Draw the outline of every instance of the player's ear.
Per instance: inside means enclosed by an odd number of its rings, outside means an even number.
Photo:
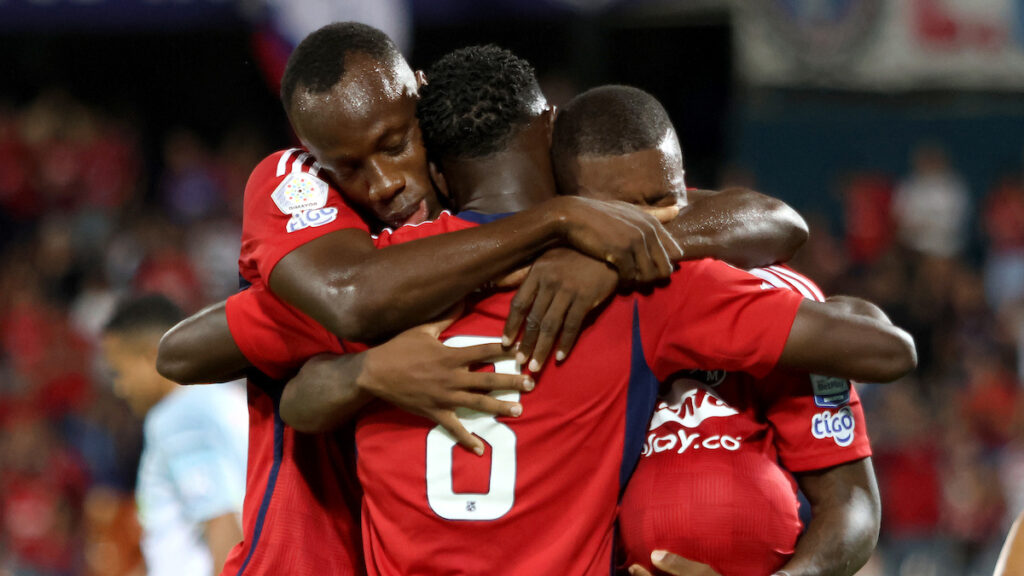
[[[429,174],[432,181],[435,187],[444,197],[448,199],[450,205],[452,200],[445,178],[443,174],[434,161],[428,162]]]
[[[417,89],[421,88],[424,86],[428,85],[427,77],[423,70],[416,70],[414,73],[417,83]]]

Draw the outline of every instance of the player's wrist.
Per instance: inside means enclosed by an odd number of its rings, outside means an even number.
[[[550,200],[542,205],[542,214],[545,221],[556,236],[562,241],[567,241],[571,233],[573,225],[573,212],[572,207],[573,201],[572,197],[559,196]]]

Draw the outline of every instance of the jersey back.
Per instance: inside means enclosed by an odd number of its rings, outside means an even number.
[[[637,460],[659,381],[678,371],[698,367],[741,368],[764,374],[773,366],[784,344],[800,298],[786,291],[762,290],[756,278],[715,261],[683,263],[670,285],[647,296],[619,296],[581,335],[572,355],[564,363],[549,362],[537,376],[537,387],[529,393],[494,393],[498,398],[522,402],[523,414],[518,418],[498,418],[466,410],[458,413],[464,424],[489,445],[486,454],[480,458],[457,446],[451,436],[434,423],[382,404],[374,407],[357,422],[358,471],[364,489],[363,516],[364,553],[369,574],[609,574],[612,570],[613,527],[619,495]],[[447,345],[458,346],[499,341],[512,295],[500,293],[477,302],[441,336]],[[507,374],[521,369],[510,359],[489,368]]]

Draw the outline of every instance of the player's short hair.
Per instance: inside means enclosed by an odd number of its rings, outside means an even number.
[[[138,334],[157,331],[163,333],[185,318],[183,311],[175,304],[165,296],[158,294],[148,294],[127,299],[119,303],[110,319],[103,328],[103,334],[121,336]]]
[[[545,102],[532,65],[510,51],[494,45],[485,45],[458,49],[446,55],[433,64],[427,72],[427,84],[421,88],[417,110],[424,141],[431,159],[483,157],[503,149],[512,137],[536,116],[538,102]]]
[[[392,40],[383,32],[371,26],[355,22],[334,22],[313,32],[300,42],[288,59],[282,79],[280,96],[285,110],[289,111],[295,94],[300,88],[316,94],[328,93],[346,74],[346,59],[353,54],[363,54],[380,60],[384,60],[400,56],[400,52]]]
[[[552,138],[552,155],[556,171],[577,156],[612,156],[656,148],[661,144],[667,132],[674,129],[667,112],[654,96],[638,88],[621,85],[607,85],[588,90],[578,95],[562,108],[556,118]]]

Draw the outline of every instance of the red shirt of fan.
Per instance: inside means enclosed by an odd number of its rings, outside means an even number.
[[[692,560],[708,564],[723,576],[766,575],[782,567],[792,554],[801,530],[795,484],[789,473],[822,469],[867,457],[871,452],[859,398],[848,381],[777,368],[761,380],[742,373],[691,371],[666,382],[650,423],[639,463],[622,499],[619,526],[627,564],[639,563],[651,570],[650,553],[654,550],[667,550]],[[786,267],[774,266],[750,271],[766,284],[797,293],[810,300],[825,300],[816,284]]]

